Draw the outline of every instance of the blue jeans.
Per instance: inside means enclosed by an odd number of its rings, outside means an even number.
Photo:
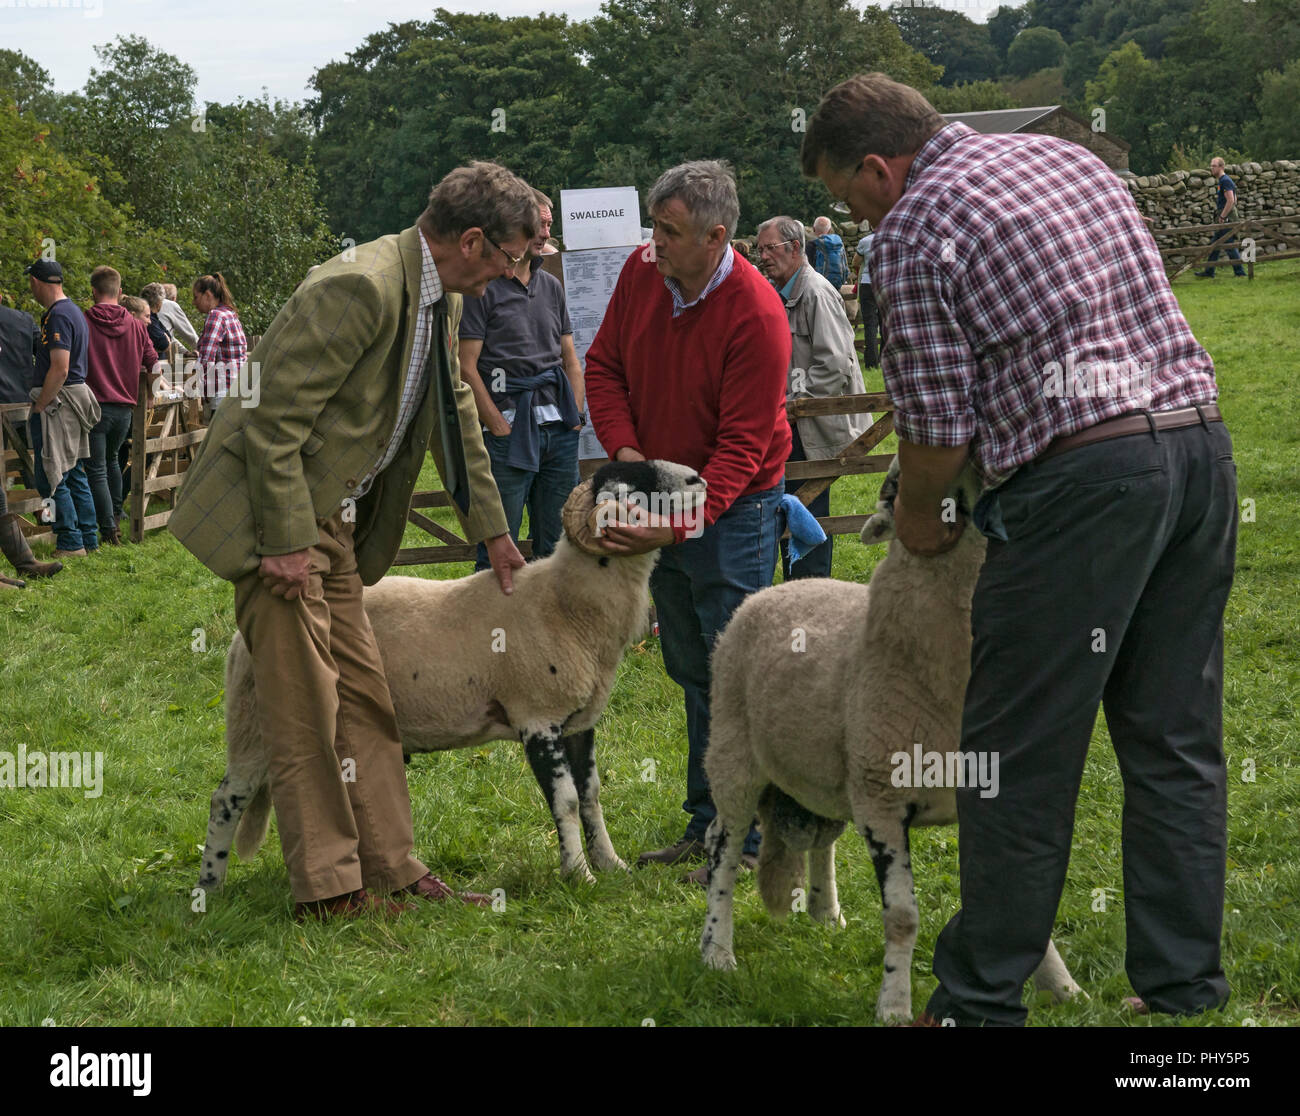
[[[132,405],[105,403],[101,405],[102,417],[90,434],[91,455],[85,466],[101,531],[116,527],[122,511],[123,497],[122,475],[119,457],[120,448],[130,433],[134,409]]]
[[[578,453],[579,432],[567,428],[561,423],[547,423],[539,427],[539,469],[535,472],[507,464],[511,437],[484,433],[483,437],[506,516],[511,537],[517,544],[525,505],[529,509],[533,559],[544,558],[553,552],[562,531],[561,514],[564,503],[579,482]],[[478,547],[475,570],[490,568],[486,548],[481,542]]]
[[[664,549],[650,581],[660,629],[661,648],[667,673],[684,691],[688,741],[687,798],[682,807],[689,815],[685,836],[701,840],[716,814],[704,769],[710,724],[710,657],[715,640],[746,596],[772,584],[782,521],[779,512],[783,484],[738,498],[730,508],[698,537]],[[751,826],[743,851],[755,854],[759,841],[757,830]]]
[[[1236,234],[1234,233],[1223,240],[1221,244],[1230,246],[1225,248],[1215,248],[1209,255],[1206,262],[1205,273],[1213,278],[1216,268],[1212,265],[1220,258],[1221,252],[1226,252],[1228,259],[1234,262],[1234,276],[1245,276],[1246,272],[1242,265],[1239,251],[1234,246],[1237,240]]]
[[[29,428],[38,490],[43,498],[53,497],[55,504],[54,528],[57,548],[68,551],[82,549],[93,550],[98,547],[97,525],[94,502],[86,475],[87,459],[81,459],[53,487],[46,475],[42,459],[43,436],[41,416],[33,413],[29,418]]]

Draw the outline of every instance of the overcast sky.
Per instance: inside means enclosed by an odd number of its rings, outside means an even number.
[[[309,95],[308,81],[315,70],[331,60],[341,60],[371,33],[383,30],[390,23],[429,18],[437,6],[463,12],[492,10],[502,15],[535,15],[544,8],[538,0],[480,0],[466,4],[449,0],[257,0],[0,0],[0,44],[30,55],[49,72],[58,91],[80,90],[96,60],[93,47],[125,34],[138,34],[192,67],[198,75],[197,100],[229,102],[240,96],[254,99],[265,87],[272,97],[301,101]],[[600,0],[567,0],[545,5],[545,11],[561,11],[577,21],[598,13]],[[942,6],[961,11],[982,22],[1001,0],[942,0]]]

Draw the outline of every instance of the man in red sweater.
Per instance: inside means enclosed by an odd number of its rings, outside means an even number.
[[[90,432],[90,457],[86,468],[102,539],[111,545],[120,545],[119,519],[122,512],[123,496],[119,449],[129,434],[142,371],[148,372],[156,361],[157,354],[144,325],[117,302],[121,293],[121,275],[112,267],[99,266],[90,275],[95,305],[85,314],[89,329],[87,357],[87,385],[101,405],[101,419]]]
[[[792,441],[783,401],[792,340],[782,300],[756,269],[729,247],[740,215],[734,177],[721,161],[697,161],[676,166],[659,177],[646,202],[654,224],[653,243],[635,251],[623,268],[600,329],[586,357],[587,401],[595,430],[606,451],[616,460],[665,459],[697,468],[709,487],[702,533],[690,538],[685,525],[608,526],[604,540],[609,553],[627,555],[665,546],[651,580],[666,671],[684,689],[689,747],[685,834],[676,844],[639,856],[638,865],[703,860],[705,831],[716,814],[702,764],[709,739],[709,659],[715,638],[746,596],[771,584],[778,551],[783,469]],[[752,827],[745,843],[746,863],[753,867],[759,837]]]

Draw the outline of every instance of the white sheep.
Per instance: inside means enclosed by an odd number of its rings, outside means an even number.
[[[554,817],[559,839],[562,872],[593,880],[583,853],[580,819],[591,861],[598,870],[626,869],[610,843],[599,801],[599,779],[594,758],[594,726],[606,706],[624,650],[644,633],[648,611],[648,581],[659,552],[625,557],[609,557],[593,539],[620,511],[636,523],[639,507],[670,506],[691,514],[703,506],[706,484],[694,469],[664,461],[607,464],[572,492],[563,510],[564,534],[552,555],[515,572],[513,595],[503,595],[491,570],[450,581],[388,576],[363,592],[363,603],[381,654],[405,754],[473,747],[496,740],[520,740]],[[242,860],[254,855],[266,836],[271,805],[267,754],[260,736],[251,658],[241,635],[235,634],[226,661],[227,771],[213,796],[199,886],[210,890],[223,884],[232,840]]]
[[[807,912],[815,920],[843,927],[835,884],[834,842],[850,819],[868,844],[881,891],[886,947],[876,1014],[882,1022],[911,1019],[911,962],[919,923],[908,841],[908,827],[956,822],[955,773],[975,786],[975,768],[957,761],[964,695],[969,676],[971,599],[985,552],[985,538],[969,523],[954,548],[939,557],[916,557],[894,539],[867,586],[824,579],[795,580],[750,596],[738,609],[715,646],[712,668],[711,735],[705,766],[718,813],[705,838],[710,873],[707,915],[701,939],[703,961],[715,969],[734,969],[732,901],[744,834],[757,813],[762,835],[756,881],[767,909],[775,918],[788,914],[808,862]],[[897,459],[861,537],[866,544],[892,539]],[[1080,991],[1051,942],[1034,978],[1060,1001]],[[911,760],[917,749],[947,766],[946,786],[896,785]],[[965,511],[974,505],[979,485],[968,466],[949,507]]]

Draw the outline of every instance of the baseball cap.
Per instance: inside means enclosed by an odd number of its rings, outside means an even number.
[[[54,283],[63,283],[63,274],[61,266],[58,262],[42,258],[35,261],[25,269],[25,273],[34,277],[39,281]]]

